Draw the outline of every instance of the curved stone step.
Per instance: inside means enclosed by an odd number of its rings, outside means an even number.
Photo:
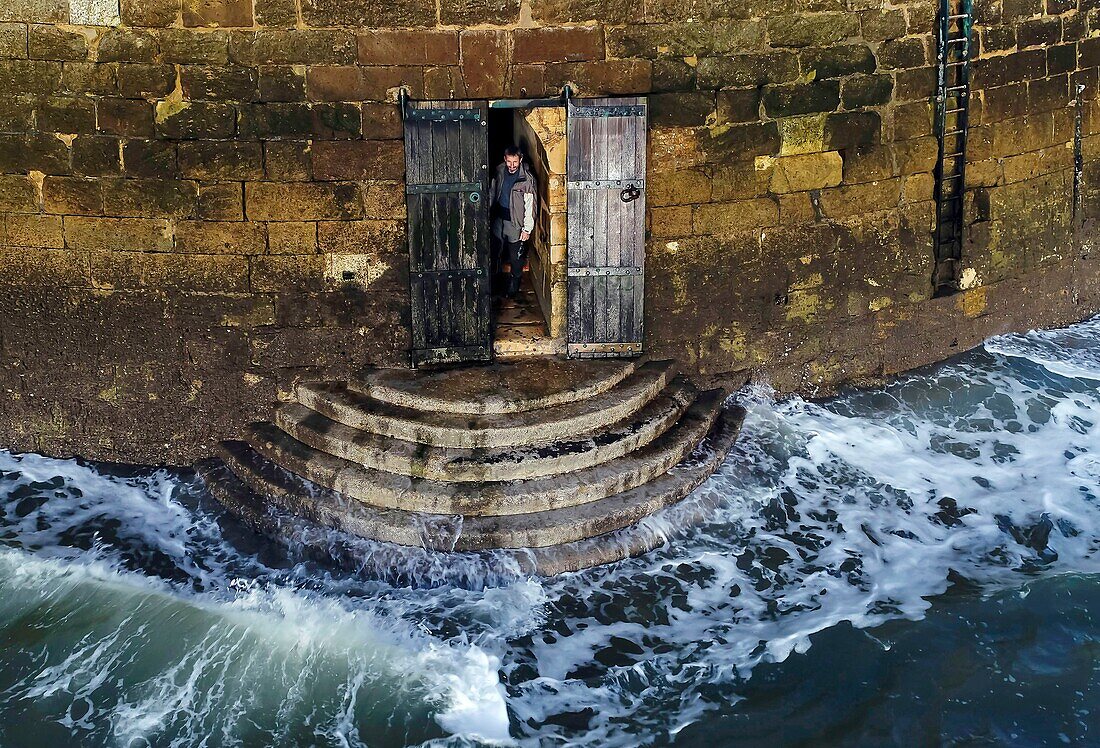
[[[437,481],[452,482],[496,482],[531,479],[583,469],[618,458],[647,444],[671,427],[695,398],[696,390],[686,379],[677,378],[640,410],[625,419],[595,433],[575,436],[548,444],[472,450],[430,446],[361,431],[335,421],[302,405],[290,403],[280,407],[275,416],[276,425],[296,439],[314,448],[373,469]]]
[[[350,390],[343,383],[309,382],[299,384],[294,391],[299,402],[333,420],[363,431],[433,446],[459,448],[495,448],[558,441],[579,433],[591,432],[608,426],[639,410],[667,385],[675,372],[674,361],[646,362],[618,385],[598,395],[576,402],[567,402],[556,406],[514,413],[478,415],[429,412],[393,405]]]
[[[569,474],[523,481],[477,484],[428,481],[371,469],[308,446],[270,424],[255,424],[249,439],[251,448],[268,460],[319,485],[328,487],[373,507],[399,509],[428,514],[483,516],[540,512],[592,502],[635,487],[665,472],[685,458],[710,430],[722,407],[724,393],[718,389],[700,394],[676,424],[648,445],[615,460]]]
[[[349,389],[379,401],[414,410],[477,415],[512,413],[554,406],[589,398],[609,390],[635,371],[639,363],[639,359],[569,360],[564,358],[543,356],[462,368],[451,367],[434,371],[399,369],[367,370],[347,383]]]
[[[312,483],[270,463],[240,477],[260,495],[265,496],[275,507],[335,529],[374,540],[451,551],[477,551],[503,548],[524,549],[545,548],[543,568],[553,563],[568,565],[561,557],[561,546],[617,531],[685,497],[714,471],[731,448],[745,411],[739,409],[719,414],[712,441],[701,455],[695,455],[652,481],[609,497],[584,504],[528,514],[487,517],[463,517],[374,508]],[[234,446],[226,445],[227,458],[234,459]],[[235,471],[240,465],[230,464]]]

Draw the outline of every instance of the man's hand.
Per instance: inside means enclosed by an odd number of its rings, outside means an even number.
[[[520,241],[526,241],[530,238],[530,233],[526,231],[522,231],[520,235]]]

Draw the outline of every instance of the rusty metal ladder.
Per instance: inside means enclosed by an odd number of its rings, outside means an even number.
[[[966,143],[970,96],[969,80],[971,52],[972,0],[939,0],[937,39],[937,89],[935,103],[935,125],[938,142],[938,156],[935,173],[936,220],[934,238],[935,265],[932,278],[933,296],[948,295],[958,290],[959,267],[962,254],[966,151]]]

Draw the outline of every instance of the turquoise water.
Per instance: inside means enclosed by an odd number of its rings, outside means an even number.
[[[647,523],[670,536],[668,546],[640,558],[556,579],[523,578],[473,558],[443,566],[432,556],[357,543],[362,572],[345,573],[259,539],[224,514],[187,472],[96,465],[0,452],[0,746],[547,745],[1100,745],[1100,632],[1092,617],[1100,608],[1100,321],[1061,330],[998,338],[952,362],[907,376],[888,386],[819,402],[774,399],[763,386],[739,395],[749,413],[742,438],[721,471],[699,490],[723,498],[710,522],[676,531],[674,514]]]

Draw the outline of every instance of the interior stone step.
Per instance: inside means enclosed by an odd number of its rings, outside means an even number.
[[[255,494],[252,498],[237,496],[233,504],[272,502],[278,509],[308,518],[320,524],[374,540],[452,551],[476,551],[503,548],[552,548],[620,530],[685,497],[717,468],[732,446],[745,412],[737,407],[730,411],[721,410],[712,431],[712,438],[702,454],[690,456],[673,469],[631,489],[588,503],[531,513],[496,516],[474,516],[427,514],[395,509],[388,510],[371,507],[335,491],[317,485],[269,462],[249,472],[234,462],[230,466],[245,473],[242,477]],[[227,444],[226,456],[233,460],[235,448]]]
[[[397,406],[416,410],[483,415],[509,413],[538,409],[589,398],[609,390],[635,371],[639,359],[571,360],[555,357],[539,357],[468,367],[448,367],[433,371],[401,369],[368,370],[348,383],[349,388],[371,398]]]
[[[372,469],[310,447],[270,424],[255,424],[249,436],[249,445],[259,456],[309,480],[374,507],[400,509],[427,514],[482,516],[540,512],[592,502],[633,488],[664,473],[683,460],[711,429],[722,407],[724,394],[720,389],[701,393],[674,425],[646,446],[612,461],[567,474],[522,481],[477,484],[467,483],[447,483],[420,479]],[[235,458],[243,476],[263,472],[251,464],[257,460],[237,449]]]
[[[529,479],[579,470],[620,457],[648,443],[672,426],[697,395],[696,390],[686,379],[677,378],[640,410],[600,431],[570,437],[550,444],[482,449],[460,449],[430,446],[361,431],[332,420],[300,404],[290,403],[280,407],[275,418],[276,425],[298,440],[314,448],[374,469],[437,481],[458,482],[495,482]]]
[[[363,431],[433,446],[471,449],[504,447],[557,441],[575,434],[596,431],[623,419],[641,408],[665,388],[675,373],[675,365],[672,361],[646,362],[615,387],[586,399],[533,410],[496,414],[464,414],[424,411],[391,404],[351,390],[343,382],[301,382],[294,391],[299,402],[333,420]]]

